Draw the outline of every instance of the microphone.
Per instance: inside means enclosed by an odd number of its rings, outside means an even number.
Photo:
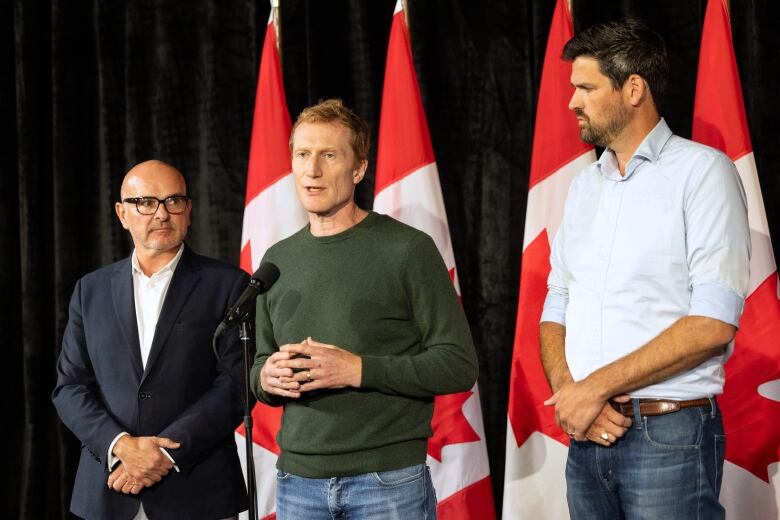
[[[261,294],[267,292],[278,279],[280,275],[280,271],[275,264],[268,262],[262,263],[249,280],[249,284],[233,306],[229,310],[226,316],[216,329],[214,336],[217,337],[229,328],[235,325],[241,320],[253,312],[255,304],[255,299]]]

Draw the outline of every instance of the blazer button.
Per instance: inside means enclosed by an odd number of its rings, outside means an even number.
[[[150,399],[152,398],[152,394],[148,392],[140,392],[139,394],[139,398],[143,400],[146,399]]]

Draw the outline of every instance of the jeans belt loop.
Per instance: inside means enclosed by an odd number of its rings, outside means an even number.
[[[709,397],[711,418],[715,418],[717,414],[717,402],[715,398],[713,397]]]
[[[642,430],[642,420],[640,408],[640,399],[634,398],[632,402],[634,414],[634,423],[638,430]]]

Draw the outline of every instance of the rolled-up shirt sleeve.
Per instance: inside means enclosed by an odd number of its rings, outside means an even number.
[[[551,270],[548,279],[548,291],[545,300],[541,317],[540,322],[554,322],[565,326],[566,322],[566,312],[569,298],[568,291],[568,275],[563,263],[562,254],[564,235],[564,227],[562,223],[553,242],[550,258]]]
[[[702,316],[710,317],[737,326],[744,307],[744,298],[731,289],[711,283],[702,283],[693,287],[691,298],[691,304],[689,315]]]
[[[554,322],[565,326],[565,321],[566,309],[568,302],[568,298],[566,297],[548,290],[548,293],[545,299],[543,310],[541,317],[540,322]]]
[[[749,265],[751,249],[745,193],[736,168],[729,158],[720,154],[713,153],[710,161],[698,175],[692,176],[686,191],[685,214],[687,257],[690,272],[691,300],[688,315],[709,317],[737,326],[743,309],[749,281]]]
[[[548,291],[545,299],[540,322],[554,322],[565,326],[566,322],[566,312],[568,304],[568,278],[561,259],[561,243],[563,240],[563,227],[562,225],[554,240],[550,259],[551,265],[551,269],[548,279]]]

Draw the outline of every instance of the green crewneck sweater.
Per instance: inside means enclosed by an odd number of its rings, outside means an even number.
[[[325,478],[401,468],[425,462],[435,395],[470,390],[477,376],[477,359],[466,320],[445,266],[430,236],[384,215],[371,212],[363,221],[343,232],[327,237],[312,237],[308,226],[269,249],[263,260],[275,263],[282,274],[270,291],[258,299],[256,325],[257,353],[251,375],[252,388],[260,401],[275,406],[284,405],[282,424],[277,441],[282,450],[277,466],[282,471],[309,478]],[[259,372],[266,359],[282,345],[302,342],[306,337],[345,349],[362,357],[361,388],[319,391],[296,400],[268,395],[259,386]]]

